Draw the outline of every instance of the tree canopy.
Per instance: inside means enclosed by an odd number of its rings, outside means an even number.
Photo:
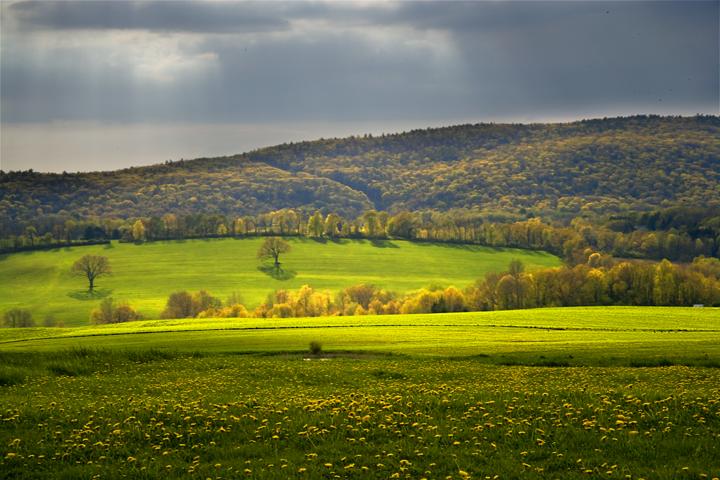
[[[59,214],[85,219],[92,216],[130,218],[208,213],[248,216],[288,207],[309,216],[317,210],[353,218],[368,210],[409,211],[465,208],[499,212],[525,211],[548,218],[566,218],[590,212],[609,214],[630,210],[648,210],[673,206],[720,205],[720,116],[674,117],[638,116],[552,124],[479,124],[420,130],[391,135],[354,137],[285,144],[233,156],[182,161],[116,171],[69,174],[43,174],[35,172],[0,172],[0,229],[14,229],[26,221]]]
[[[269,259],[273,260],[275,269],[279,269],[280,265],[279,258],[280,254],[289,252],[291,249],[290,245],[284,239],[277,237],[266,237],[264,240],[257,253],[257,257],[262,260]]]
[[[91,293],[94,289],[94,285],[95,279],[101,276],[111,274],[111,268],[108,258],[104,256],[92,255],[84,255],[73,264],[71,271],[74,275],[86,277],[89,283],[88,289]]]

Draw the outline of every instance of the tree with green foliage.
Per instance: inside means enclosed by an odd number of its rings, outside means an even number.
[[[341,219],[336,213],[331,213],[327,215],[324,225],[324,234],[331,238],[336,238],[340,232],[342,227],[341,223]]]
[[[656,265],[653,280],[653,299],[655,305],[672,305],[676,303],[675,301],[678,293],[677,282],[677,274],[675,266],[665,259]]]
[[[384,236],[384,232],[382,230],[380,222],[377,211],[371,210],[364,213],[362,217],[363,228],[366,237],[370,238],[374,238]]]
[[[38,233],[37,229],[33,226],[27,226],[25,230],[25,234],[28,239],[29,239],[31,247],[35,245],[35,241],[38,235]]]
[[[521,261],[517,259],[513,259],[509,264],[508,271],[509,275],[515,280],[512,283],[514,298],[514,308],[522,308],[522,299],[523,295],[522,288],[523,285],[521,276],[524,271],[524,265]]]
[[[518,285],[518,280],[510,274],[507,274],[501,277],[496,287],[497,304],[497,308],[501,310],[512,309],[518,308],[518,301],[517,297]]]
[[[413,237],[415,231],[418,227],[418,221],[412,213],[405,211],[406,212],[401,212],[389,219],[387,228],[390,235],[394,237],[405,238],[409,239]]]
[[[266,237],[257,253],[257,258],[261,260],[269,259],[273,259],[275,269],[279,271],[280,267],[279,257],[281,254],[289,252],[291,249],[290,245],[284,239],[277,237]]]
[[[89,283],[89,292],[93,292],[95,279],[101,276],[111,274],[111,268],[108,258],[104,256],[92,255],[85,255],[76,261],[72,266],[71,271],[74,275],[86,277]]]
[[[13,309],[6,311],[3,317],[4,322],[5,326],[13,328],[17,328],[30,327],[34,326],[34,322],[30,311],[26,309],[17,308],[13,308]]]
[[[309,236],[315,238],[319,238],[322,236],[324,227],[322,214],[317,210],[310,218],[308,222],[307,232]]]

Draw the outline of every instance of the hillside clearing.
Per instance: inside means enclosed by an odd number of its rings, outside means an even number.
[[[0,290],[0,310],[18,307],[30,309],[37,323],[41,325],[45,315],[52,315],[67,326],[87,325],[90,312],[105,295],[128,302],[146,318],[158,318],[169,294],[178,290],[206,290],[223,300],[236,291],[252,309],[266,298],[267,294],[277,289],[293,289],[307,283],[317,289],[335,291],[359,283],[371,283],[400,294],[431,285],[466,287],[489,271],[503,271],[512,259],[519,259],[530,269],[561,265],[560,259],[548,253],[516,249],[502,249],[460,244],[418,243],[393,240],[376,241],[347,239],[321,242],[303,238],[288,239],[293,250],[279,259],[286,273],[285,279],[274,278],[260,270],[256,254],[262,238],[244,239],[216,239],[156,242],[138,245],[123,243],[11,254],[0,257],[0,284],[11,286]],[[88,297],[86,280],[70,274],[71,263],[86,254],[103,255],[109,258],[114,274],[96,280],[96,294]]]

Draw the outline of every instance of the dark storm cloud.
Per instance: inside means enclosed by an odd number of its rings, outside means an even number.
[[[493,96],[492,112],[520,112],[530,108],[557,114],[568,113],[580,108],[628,112],[664,112],[674,108],[692,112],[720,113],[718,102],[720,88],[718,38],[718,2],[605,2],[573,3],[569,8],[559,2],[547,5],[545,20],[496,31],[490,38],[473,30],[460,30],[455,37],[464,58],[473,58],[474,52],[485,50],[485,55],[475,55],[478,61],[468,61],[469,77],[496,87],[503,95]],[[493,49],[486,49],[488,40],[493,45]],[[544,4],[534,4],[535,9]]]
[[[251,3],[245,4],[218,2],[184,1],[156,2],[106,1],[40,1],[31,0],[10,5],[9,11],[21,24],[30,27],[64,30],[101,30],[108,29],[129,30],[172,31],[206,33],[251,32],[285,29],[288,25],[284,19],[278,17],[272,4],[262,9]]]
[[[17,2],[6,7],[2,46],[2,122],[37,122],[55,120],[242,122],[262,121],[423,119],[448,122],[455,118],[488,120],[518,116],[551,117],[592,112],[718,112],[718,1],[558,2],[402,2],[398,3],[248,2]]]

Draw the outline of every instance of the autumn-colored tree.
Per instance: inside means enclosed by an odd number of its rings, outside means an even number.
[[[112,272],[108,258],[104,256],[92,255],[85,255],[76,261],[72,266],[71,271],[74,275],[86,277],[89,283],[88,291],[93,292],[95,279],[101,276],[111,274]]]
[[[246,233],[245,228],[245,221],[241,218],[236,218],[234,222],[233,223],[233,233],[237,236],[242,235]]]
[[[442,308],[443,312],[461,312],[466,310],[465,300],[462,292],[456,288],[451,286],[444,290],[442,297]]]
[[[139,219],[132,225],[132,236],[135,241],[138,242],[144,241],[146,237],[146,229],[144,223]]]
[[[365,309],[369,308],[369,304],[378,292],[378,288],[371,284],[357,284],[344,289],[343,293],[349,300],[349,302],[353,302],[359,304]]]
[[[169,238],[177,234],[178,228],[178,220],[176,214],[169,213],[162,216],[162,223],[166,239]]]

